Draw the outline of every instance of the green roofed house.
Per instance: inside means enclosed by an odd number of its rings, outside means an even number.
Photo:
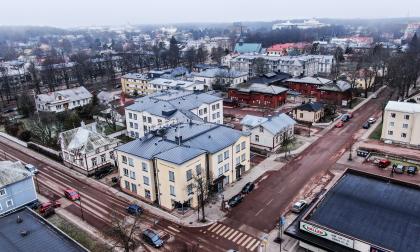
[[[261,43],[244,43],[242,39],[240,39],[238,43],[236,43],[234,50],[234,52],[242,54],[251,53],[259,53],[262,51],[262,47]]]

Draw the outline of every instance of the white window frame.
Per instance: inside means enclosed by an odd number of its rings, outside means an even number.
[[[8,208],[13,207],[14,204],[12,199],[8,199],[7,201],[6,199],[6,207]],[[9,202],[11,202],[10,206],[9,203]]]

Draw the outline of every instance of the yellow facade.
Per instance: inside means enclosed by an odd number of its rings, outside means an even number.
[[[135,90],[136,90],[138,94],[145,95],[147,95],[154,92],[150,89],[149,80],[143,79],[133,79],[121,77],[121,83],[122,91],[125,93],[129,94],[133,94]]]

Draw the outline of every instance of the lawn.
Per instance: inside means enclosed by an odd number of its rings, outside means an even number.
[[[379,140],[381,139],[382,129],[382,124],[381,122],[371,134],[369,137],[370,139]]]
[[[122,130],[126,128],[118,125],[116,125],[116,130],[113,129],[113,127],[107,124],[105,124],[101,125],[105,128],[103,128],[105,135],[108,135]]]
[[[73,239],[83,245],[84,247],[93,252],[110,251],[112,250],[106,245],[101,242],[98,241],[89,234],[88,234],[84,231],[68,221],[61,217],[56,214],[48,219],[48,221],[49,221],[54,225]]]

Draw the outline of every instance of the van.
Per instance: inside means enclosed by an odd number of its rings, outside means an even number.
[[[39,172],[37,168],[33,165],[31,164],[26,164],[25,167],[27,170],[33,174],[37,174]]]

